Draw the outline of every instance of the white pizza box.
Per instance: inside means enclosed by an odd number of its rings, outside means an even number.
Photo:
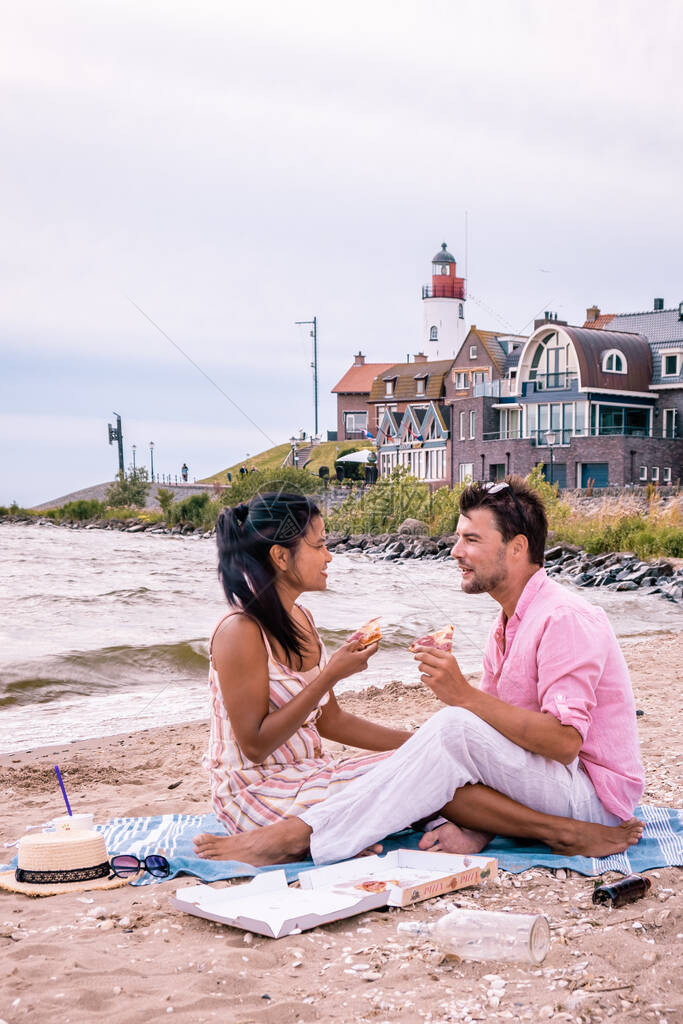
[[[176,908],[197,916],[274,938],[278,938],[386,905],[387,892],[371,893],[360,891],[352,893],[345,889],[337,891],[333,888],[311,889],[289,888],[284,870],[277,870],[258,875],[248,883],[228,888],[214,889],[207,885],[198,885],[178,889],[169,902]]]
[[[270,937],[277,938],[388,905],[400,907],[493,878],[497,871],[497,860],[484,857],[469,857],[424,851],[398,850],[383,856],[363,857],[303,872],[299,876],[301,888],[289,888],[283,870],[262,873],[246,884],[220,889],[199,885],[178,889],[170,901],[173,906],[188,913]],[[369,891],[362,886],[369,884],[378,886],[378,891]]]
[[[373,882],[386,884],[385,905],[397,907],[404,906],[493,879],[497,873],[497,860],[494,858],[405,849],[398,849],[387,854],[363,857],[303,872],[298,876],[302,889],[319,889],[332,887],[336,890],[358,891],[357,887],[365,882],[371,887]]]

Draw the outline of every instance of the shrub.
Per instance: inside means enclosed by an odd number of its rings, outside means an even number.
[[[145,467],[129,467],[128,474],[119,472],[116,482],[110,485],[106,493],[105,501],[107,506],[112,507],[116,506],[123,507],[137,506],[142,508],[145,504],[150,485],[148,481],[148,474]]]
[[[207,492],[199,494],[194,494],[170,507],[170,521],[174,524],[192,525],[200,528],[204,523],[207,512],[211,504],[211,500]]]
[[[161,509],[165,520],[170,522],[171,512],[171,507],[175,499],[174,491],[159,487],[156,493],[156,497]]]
[[[225,488],[220,500],[220,507],[228,506],[233,507],[239,503],[246,502],[258,492],[290,490],[307,494],[315,493],[320,487],[320,482],[317,476],[305,470],[292,467],[282,467],[277,469],[251,472],[241,476],[237,476],[229,486]]]
[[[54,517],[64,521],[82,521],[97,518],[103,516],[105,512],[105,505],[97,500],[92,500],[80,499],[68,503],[54,510],[50,510],[57,514]]]
[[[362,491],[359,496],[352,492],[339,508],[327,515],[328,529],[349,533],[371,533],[394,532],[407,517],[428,520],[430,508],[430,495],[428,485],[410,475],[404,467],[396,467],[390,476],[380,477],[376,484]]]

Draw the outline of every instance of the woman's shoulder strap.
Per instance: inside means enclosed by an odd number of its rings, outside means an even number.
[[[259,629],[269,657],[272,654],[270,645],[264,629],[255,617],[246,612],[241,608],[236,608],[223,615],[216,625],[211,636],[209,644],[209,655],[211,656],[213,645],[216,635],[223,624],[229,619],[236,616],[240,616],[253,622]]]

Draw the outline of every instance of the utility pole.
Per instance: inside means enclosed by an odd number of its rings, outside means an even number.
[[[108,424],[108,428],[109,446],[116,440],[118,443],[118,451],[119,471],[122,476],[125,474],[124,463],[123,441],[122,424],[120,415],[115,412],[113,414],[116,418],[116,426],[115,428]]]
[[[313,340],[313,361],[310,365],[313,370],[314,394],[314,410],[315,426],[314,435],[317,436],[319,423],[318,410],[318,363],[317,340],[317,315],[310,321],[299,321],[294,323],[297,325],[311,325],[313,329],[310,334]]]

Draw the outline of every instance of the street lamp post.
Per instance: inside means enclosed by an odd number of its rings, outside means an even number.
[[[149,443],[150,457],[151,481],[154,482],[154,443],[153,441]]]
[[[134,473],[136,469],[136,446],[134,443],[132,446],[133,469]]]
[[[546,431],[546,442],[549,448],[550,456],[550,479],[549,481],[552,487],[554,480],[553,450],[556,439],[555,431]]]

